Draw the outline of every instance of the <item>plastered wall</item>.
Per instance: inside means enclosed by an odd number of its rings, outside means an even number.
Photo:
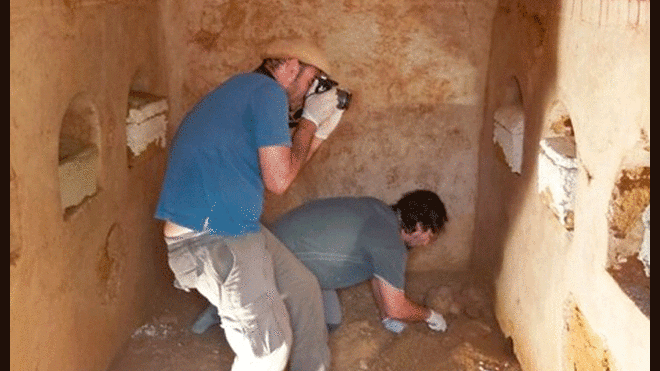
[[[609,242],[612,196],[628,158],[641,152],[650,155],[649,1],[557,1],[545,2],[504,0],[499,2],[495,15],[485,100],[486,104],[479,156],[479,179],[473,267],[493,273],[496,287],[496,313],[503,330],[513,341],[515,352],[524,370],[650,370],[650,321],[617,284],[606,270],[611,247]],[[570,190],[574,198],[570,223],[560,219],[538,189],[540,141],[553,134],[552,122],[558,108],[570,118],[575,149],[576,176]],[[506,100],[508,82],[513,78],[518,80],[525,117],[523,157],[520,175],[512,172],[498,154],[493,142],[493,114]]]
[[[411,269],[461,269],[468,263],[475,214],[477,154],[494,0],[469,2],[403,1],[215,1],[193,2],[176,1],[100,2],[79,0],[35,4],[19,0],[11,3],[10,62],[10,207],[10,368],[18,370],[104,370],[133,330],[150,314],[148,305],[160,285],[171,285],[171,276],[164,260],[159,226],[152,217],[167,154],[154,144],[137,157],[127,145],[126,123],[131,89],[165,98],[168,104],[166,142],[172,138],[181,117],[201,96],[233,74],[257,67],[259,50],[275,37],[304,36],[319,42],[331,55],[335,79],[355,97],[342,125],[316,155],[284,197],[267,197],[265,222],[308,199],[337,195],[371,195],[393,203],[405,192],[419,187],[437,191],[446,202],[451,221],[444,236],[433,246],[412,257]],[[81,159],[84,190],[76,190],[75,175],[63,171],[63,133],[83,141],[92,155]],[[62,202],[64,188],[75,196]]]
[[[574,366],[606,365],[612,370],[649,370],[650,323],[607,273],[609,242],[607,213],[622,164],[636,147],[650,148],[649,57],[649,1],[618,0],[597,2],[512,0],[454,1],[409,0],[279,1],[124,1],[100,2],[79,0],[38,3],[12,1],[10,10],[10,368],[14,370],[102,370],[148,313],[147,304],[158,286],[171,284],[169,272],[163,260],[159,226],[151,217],[165,164],[165,152],[152,148],[144,157],[131,160],[126,145],[125,120],[132,87],[168,99],[168,141],[183,114],[204,94],[236,72],[250,70],[258,65],[258,50],[275,37],[295,35],[309,37],[325,47],[331,56],[335,79],[355,97],[343,121],[284,196],[267,196],[264,222],[312,198],[339,195],[371,195],[393,203],[407,190],[422,187],[438,192],[447,205],[450,221],[444,235],[433,245],[410,256],[410,270],[464,269],[493,275],[497,291],[497,317],[525,370],[573,370]],[[579,165],[571,231],[560,222],[537,192],[537,161],[540,140],[549,132],[548,118],[558,103],[571,115]],[[60,131],[67,112],[80,99],[90,109],[97,132],[96,192],[68,211],[61,210],[61,183],[58,177]],[[517,83],[525,119],[520,173],[512,172],[501,149],[493,143],[493,114],[509,102],[512,77]]]
[[[11,1],[10,12],[10,370],[104,370],[131,333],[146,318],[153,293],[166,276],[159,253],[160,233],[151,216],[164,167],[165,151],[153,152],[151,157],[127,167],[126,120],[129,91],[133,88],[164,96],[168,93],[165,60],[159,10],[152,1],[63,1],[43,2]],[[65,209],[62,198],[62,188],[78,186],[58,177],[62,142],[59,134],[76,134],[91,133],[81,138],[92,144],[97,158],[85,163],[91,174],[83,182],[91,185],[82,199],[72,201],[72,208]]]
[[[439,242],[411,256],[410,270],[463,269],[469,260],[475,211],[478,137],[483,109],[483,95],[489,49],[491,20],[495,5],[493,0],[461,2],[416,0],[408,1],[290,1],[278,2],[250,1],[208,1],[187,4],[185,10],[185,52],[188,57],[181,101],[189,107],[204,94],[234,73],[254,69],[259,63],[258,53],[268,42],[277,37],[300,36],[312,39],[327,50],[333,70],[331,77],[340,83],[340,87],[353,92],[353,100],[340,125],[307,165],[288,192],[280,197],[268,196],[263,220],[268,223],[285,211],[310,199],[342,195],[370,195],[393,203],[406,192],[418,188],[426,188],[437,192],[446,203],[451,221]]]

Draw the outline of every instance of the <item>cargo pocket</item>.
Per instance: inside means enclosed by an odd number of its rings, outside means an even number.
[[[242,309],[253,313],[249,319],[243,319],[238,321],[222,318],[222,326],[225,330],[228,341],[240,348],[248,348],[255,357],[260,358],[266,357],[283,346],[288,346],[291,341],[290,334],[289,324],[282,322],[287,318],[283,318],[275,312],[270,300],[260,300],[250,304]],[[264,309],[263,304],[269,305]]]
[[[252,340],[252,345],[255,350],[255,354],[262,354],[266,355],[278,349],[285,344],[286,336],[282,325],[275,314],[272,310],[268,310],[254,323],[252,327],[247,329],[253,333]]]
[[[221,284],[225,282],[234,265],[234,257],[227,244],[224,240],[218,239],[208,246],[209,258],[217,276],[217,280]]]
[[[184,290],[187,291],[196,287],[197,279],[199,275],[197,260],[186,244],[182,244],[179,246],[173,246],[173,249],[168,250],[168,262],[171,269],[174,274],[179,287]]]

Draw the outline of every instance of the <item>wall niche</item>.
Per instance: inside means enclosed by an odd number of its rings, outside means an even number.
[[[510,77],[504,91],[502,103],[494,112],[493,137],[493,142],[500,157],[509,167],[513,173],[520,174],[521,170],[523,154],[524,125],[525,117],[522,102],[522,96],[518,80],[514,77]]]
[[[575,188],[577,183],[578,163],[574,131],[571,119],[562,102],[556,102],[548,115],[545,127],[547,133],[541,140],[539,144],[537,189],[543,201],[552,211],[559,221],[567,230],[572,231],[574,227]]]
[[[128,95],[128,105],[126,121],[127,154],[128,162],[128,167],[132,168],[142,161],[146,161],[159,153],[162,153],[162,149],[166,147],[166,137],[168,110],[167,98],[147,92],[149,84],[144,74],[138,71],[135,76]]]
[[[84,93],[79,93],[71,101],[63,117],[60,131],[58,157],[59,163],[58,167],[61,205],[65,218],[69,216],[87,199],[97,193],[98,189],[100,126],[98,111],[89,96]]]
[[[612,191],[608,213],[608,242],[607,271],[616,281],[624,292],[650,320],[650,151],[640,146],[632,154],[625,159],[620,169]]]

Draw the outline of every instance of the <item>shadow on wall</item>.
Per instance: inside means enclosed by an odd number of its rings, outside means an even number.
[[[539,143],[542,134],[544,113],[540,104],[553,95],[554,83],[557,73],[557,45],[559,20],[556,12],[562,4],[558,1],[551,1],[528,8],[525,4],[512,1],[500,1],[493,20],[492,39],[485,98],[484,121],[480,139],[478,185],[474,243],[471,260],[471,268],[493,278],[497,277],[501,269],[503,254],[511,228],[511,223],[519,216],[528,189],[532,189],[537,180],[534,176]]]

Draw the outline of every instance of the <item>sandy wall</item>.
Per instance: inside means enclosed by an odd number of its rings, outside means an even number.
[[[353,94],[353,101],[340,126],[314,156],[287,193],[280,197],[268,196],[264,218],[265,223],[271,221],[281,213],[310,199],[341,195],[371,195],[393,203],[405,192],[424,187],[437,192],[447,204],[450,220],[446,233],[438,242],[412,257],[410,269],[461,269],[467,265],[471,246],[476,194],[477,154],[494,1],[455,2],[451,1],[282,1],[277,2],[250,1],[238,2],[208,1],[189,5],[186,9],[185,41],[188,63],[183,85],[182,102],[189,107],[204,94],[234,73],[253,69],[259,64],[258,51],[271,40],[278,37],[301,36],[314,40],[328,51],[333,71],[332,77]]]
[[[132,158],[127,151],[125,125],[130,89],[140,89],[168,100],[168,139],[182,116],[200,97],[232,74],[256,68],[258,50],[275,37],[295,35],[312,38],[329,50],[336,79],[355,96],[339,128],[313,158],[285,196],[267,198],[265,222],[311,198],[339,195],[371,195],[393,203],[405,191],[420,187],[437,191],[448,206],[450,222],[445,233],[435,244],[411,256],[410,270],[473,268],[493,275],[497,288],[497,316],[503,329],[513,340],[516,353],[526,370],[572,370],[574,366],[632,370],[649,370],[650,323],[606,271],[612,255],[608,213],[621,168],[639,153],[650,153],[649,44],[649,2],[623,0],[590,2],[478,1],[243,1],[163,1],[66,1],[47,4],[13,1],[10,13],[10,368],[18,370],[103,370],[133,329],[148,315],[148,302],[160,284],[170,285],[170,274],[163,261],[159,227],[151,217],[165,164],[165,151],[152,146],[143,157]],[[537,189],[539,141],[549,134],[558,106],[571,117],[578,166],[570,230],[557,217]],[[63,211],[59,173],[62,130],[92,142],[97,160],[91,163],[93,192],[76,207]],[[494,111],[510,102],[519,103],[526,115],[521,174],[512,173],[492,139]]]
[[[38,2],[12,1],[10,9],[10,344],[10,369],[15,370],[104,370],[114,354],[146,316],[147,305],[158,285],[157,277],[164,277],[157,247],[160,243],[159,231],[151,216],[164,166],[164,151],[156,149],[129,164],[125,130],[129,90],[135,88],[166,97],[169,85],[160,47],[163,43],[158,8],[150,1],[99,2],[91,1]],[[61,131],[92,141],[95,150],[95,161],[77,163],[78,170],[90,164],[84,180],[95,191],[71,209],[64,210],[60,189],[72,185],[59,180]]]
[[[649,1],[565,2],[501,1],[494,17],[492,52],[489,64],[484,124],[481,136],[477,212],[473,262],[476,267],[493,270],[497,289],[497,315],[504,332],[513,339],[516,354],[525,370],[650,370],[650,321],[621,289],[606,270],[611,247],[610,205],[621,171],[632,158],[650,156]],[[558,110],[567,113],[574,131],[575,161],[578,165],[570,191],[575,197],[569,222],[557,217],[546,197],[538,188],[540,141],[553,133],[553,119]],[[511,172],[493,141],[493,115],[498,108],[509,102],[508,91],[512,78],[518,81],[525,118],[524,149],[521,174]]]
[[[438,192],[447,204],[451,221],[445,235],[436,244],[410,259],[412,269],[460,269],[467,264],[472,240],[477,169],[477,152],[494,1],[459,2],[413,1],[289,1],[121,2],[68,1],[40,4],[21,1],[11,3],[10,62],[10,342],[10,367],[17,370],[102,370],[149,311],[148,303],[160,285],[171,285],[171,276],[164,262],[159,226],[151,218],[165,165],[165,150],[154,144],[136,158],[127,147],[126,120],[131,89],[157,95],[168,103],[167,140],[172,137],[180,119],[196,100],[232,74],[255,68],[259,50],[275,37],[295,35],[309,37],[324,46],[332,57],[335,78],[355,96],[343,124],[321,149],[286,196],[267,199],[265,222],[308,199],[337,195],[372,195],[393,203],[402,193],[421,186]],[[62,147],[79,149],[86,155],[69,162]],[[66,208],[63,189],[80,198]],[[82,177],[60,175],[64,162],[71,173]]]

